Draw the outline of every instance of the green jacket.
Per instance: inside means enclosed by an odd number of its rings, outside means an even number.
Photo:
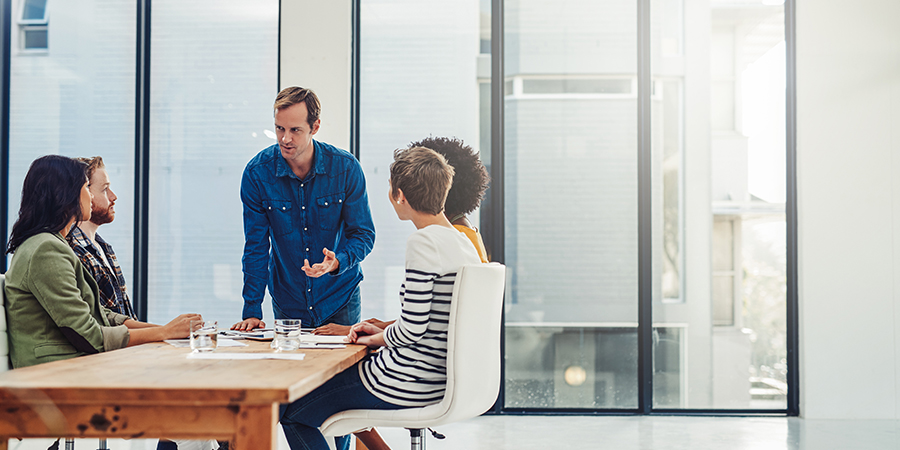
[[[122,324],[129,317],[111,312],[99,305],[98,285],[60,234],[44,232],[28,238],[16,249],[6,275],[5,291],[6,295],[10,356],[14,368],[23,367],[121,348],[127,345],[129,338],[128,329]]]

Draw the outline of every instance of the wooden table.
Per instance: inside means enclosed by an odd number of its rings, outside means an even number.
[[[306,355],[303,361],[274,360],[190,360],[185,357],[191,350],[162,343],[153,343],[114,351],[18,369],[0,374],[0,450],[7,450],[8,438],[62,437],[81,438],[154,438],[230,440],[236,450],[275,449],[279,405],[300,398],[363,357],[367,351],[365,346],[349,345],[344,349],[298,350]],[[250,346],[219,348],[216,352],[271,352],[268,342],[244,341]]]

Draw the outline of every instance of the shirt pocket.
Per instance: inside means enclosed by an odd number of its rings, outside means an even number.
[[[276,200],[264,200],[263,203],[270,227],[274,236],[281,236],[289,233],[293,230],[292,223],[292,204],[290,201]]]
[[[316,200],[317,220],[321,229],[328,230],[337,230],[340,224],[344,198],[344,193],[337,193],[318,197]]]

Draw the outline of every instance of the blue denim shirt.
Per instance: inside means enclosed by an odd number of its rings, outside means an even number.
[[[277,144],[263,150],[248,163],[243,173],[241,185],[245,244],[242,261],[244,278],[243,296],[244,302],[242,318],[262,318],[262,303],[267,286],[273,299],[276,316],[302,319],[304,326],[317,326],[346,304],[363,278],[360,263],[371,251],[374,243],[375,231],[368,202],[364,175],[360,164],[350,153],[325,143],[314,141],[314,166],[303,180],[299,179],[284,160]],[[311,279],[301,270],[305,258],[312,264],[324,261],[323,247],[334,251],[340,264],[338,272]]]

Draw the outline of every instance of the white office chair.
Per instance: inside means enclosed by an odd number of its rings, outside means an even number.
[[[447,384],[444,399],[439,403],[424,407],[395,410],[347,410],[327,418],[320,428],[325,436],[340,436],[371,427],[404,427],[410,430],[412,450],[425,450],[424,429],[477,416],[488,410],[494,403],[499,393],[500,377],[500,327],[505,281],[505,266],[496,263],[463,266],[457,273],[457,278],[453,290],[449,322],[447,358]]]

